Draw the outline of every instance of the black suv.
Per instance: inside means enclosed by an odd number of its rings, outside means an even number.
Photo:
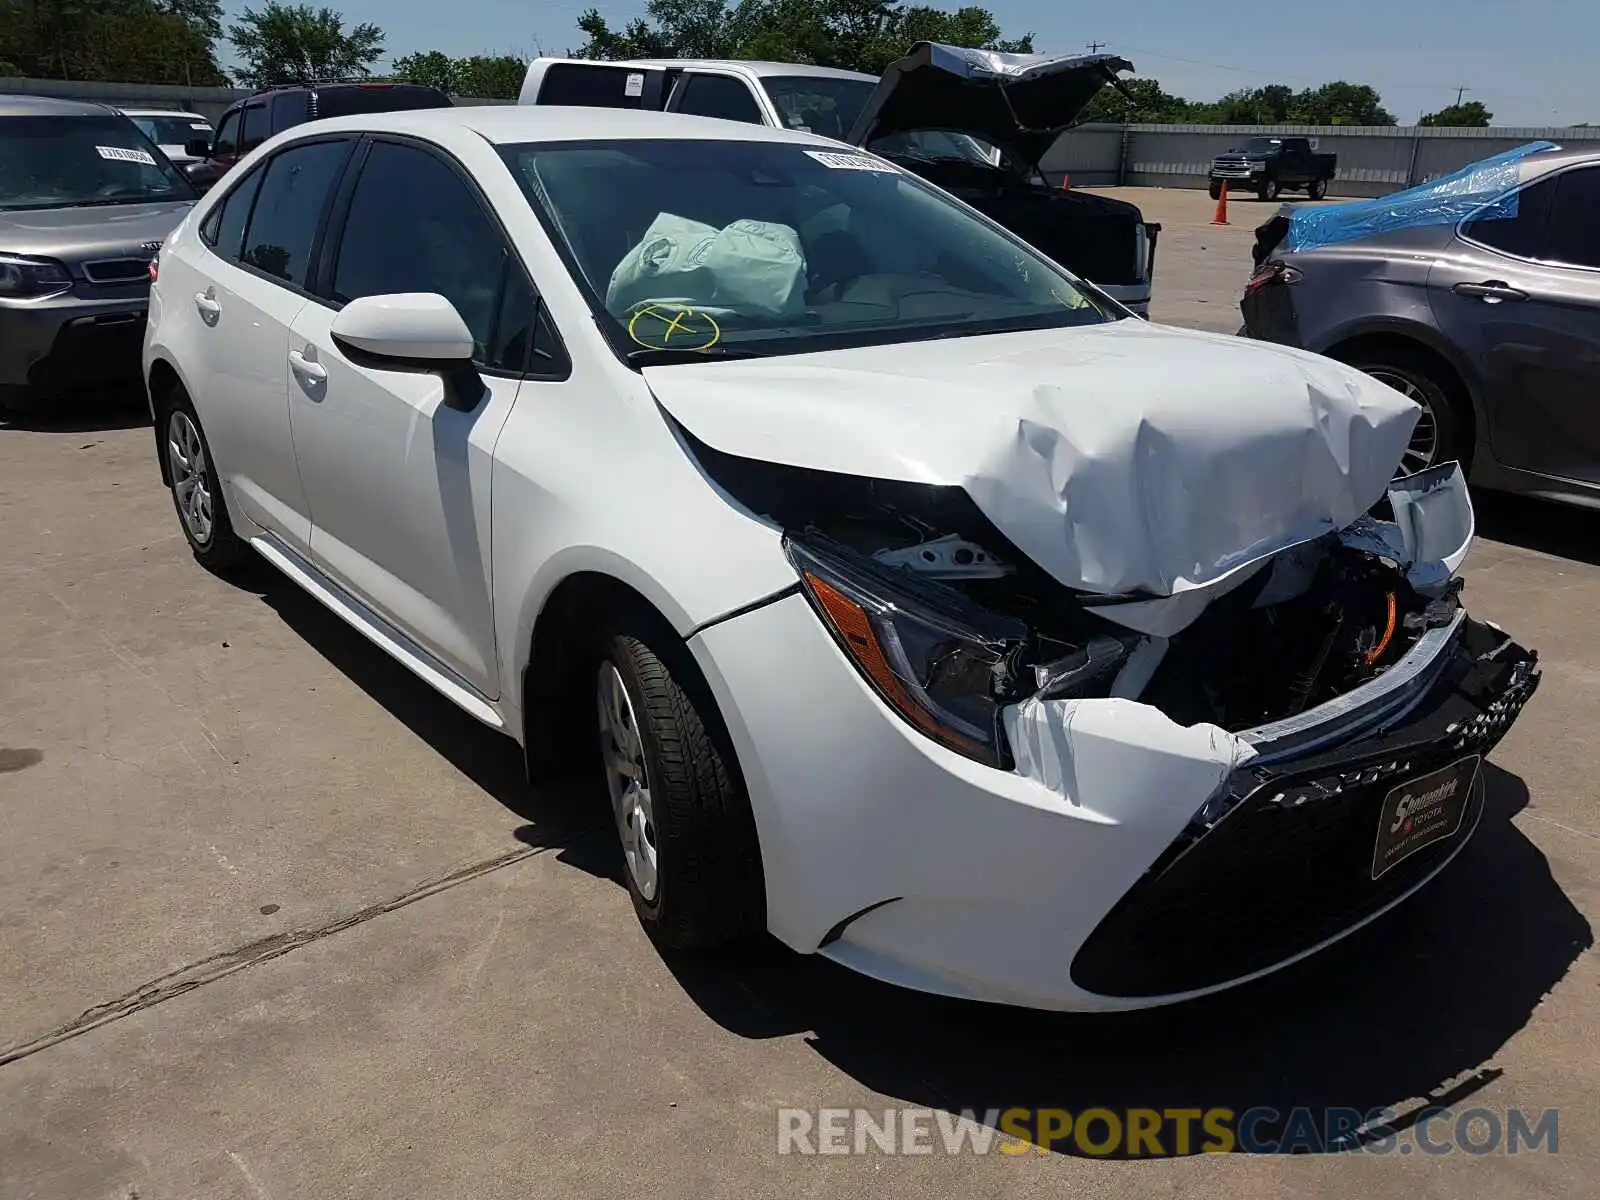
[[[200,160],[184,168],[191,182],[203,191],[223,176],[238,160],[272,136],[287,129],[317,119],[358,114],[449,107],[453,104],[446,94],[430,86],[412,84],[365,82],[289,86],[263,91],[229,107],[218,122],[211,142],[198,141],[185,145],[185,152]]]

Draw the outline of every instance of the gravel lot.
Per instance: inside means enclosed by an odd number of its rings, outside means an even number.
[[[1543,652],[1546,683],[1489,771],[1490,812],[1470,849],[1423,895],[1317,960],[1220,999],[1157,1014],[1086,1019],[983,1009],[896,992],[771,947],[735,961],[661,958],[640,933],[618,878],[618,858],[589,796],[528,791],[513,746],[474,725],[266,568],[229,585],[190,561],[139,416],[105,412],[38,429],[0,428],[0,1147],[0,1197],[251,1200],[393,1197],[1058,1195],[1108,1197],[1591,1196],[1600,1159],[1600,983],[1590,926],[1600,908],[1600,647],[1600,517],[1482,496],[1479,542],[1466,568],[1468,603]],[[776,1109],[819,1106],[1052,1107],[1412,1107],[1427,1098],[1459,1108],[1559,1108],[1559,1154],[1224,1156],[1123,1163],[1059,1154],[779,1157]],[[1261,204],[1235,201],[1229,228],[1214,228],[1204,193],[1126,191],[1161,222],[1156,319],[1231,332]]]

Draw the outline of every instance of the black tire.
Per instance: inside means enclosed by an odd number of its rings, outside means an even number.
[[[1280,184],[1275,180],[1265,180],[1258,186],[1258,197],[1264,201],[1274,201],[1278,199],[1281,193]]]
[[[1401,467],[1402,472],[1407,474],[1454,460],[1468,467],[1471,450],[1469,432],[1470,426],[1455,395],[1455,381],[1445,377],[1438,367],[1422,356],[1398,349],[1357,354],[1349,360],[1349,365],[1377,378],[1406,395],[1424,409]],[[1431,419],[1433,443],[1424,462],[1418,458],[1423,449],[1421,442]]]
[[[174,384],[157,405],[155,431],[159,452],[163,455],[162,470],[172,496],[179,524],[195,558],[208,569],[218,573],[225,573],[236,569],[251,560],[252,554],[249,544],[235,534],[210,446],[193,403],[180,386]],[[191,423],[203,452],[202,474],[209,478],[209,490],[211,523],[208,536],[201,537],[191,526],[179,497],[179,487],[172,455],[174,420],[177,413]]]
[[[1208,191],[1211,199],[1216,200],[1220,198],[1222,186],[1220,182],[1214,180],[1209,183]]]
[[[655,944],[670,949],[701,949],[730,944],[761,934],[766,929],[765,888],[755,822],[731,744],[708,688],[676,634],[662,622],[624,613],[602,639],[592,687],[599,693],[607,666],[615,667],[638,725],[655,834],[652,844],[656,853],[654,895],[649,895],[626,860],[623,873],[639,920]],[[622,835],[622,821],[613,805],[614,823]]]
[[[1315,201],[1319,201],[1325,198],[1327,190],[1327,181],[1319,179],[1309,183],[1307,189],[1308,199]]]

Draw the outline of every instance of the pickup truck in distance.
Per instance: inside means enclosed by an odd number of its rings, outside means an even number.
[[[1275,200],[1282,191],[1304,189],[1312,200],[1321,200],[1336,172],[1336,154],[1316,153],[1310,139],[1303,137],[1253,137],[1241,148],[1231,149],[1213,159],[1209,174],[1210,198],[1217,199],[1224,182],[1237,189],[1254,191],[1262,200]]]

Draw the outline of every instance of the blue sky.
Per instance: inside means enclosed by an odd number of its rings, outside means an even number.
[[[1170,91],[1195,99],[1211,99],[1236,88],[1281,81],[1300,88],[1338,78],[1374,84],[1403,125],[1454,100],[1459,85],[1491,109],[1497,125],[1555,125],[1584,121],[1600,123],[1600,2],[1589,0],[1345,0],[1333,4],[1275,0],[1143,0],[1065,5],[1058,0],[995,0],[989,6],[1008,36],[1031,30],[1039,50],[1071,52],[1095,39],[1134,61],[1138,75],[1157,78]],[[532,4],[491,0],[311,0],[344,12],[348,24],[369,19],[387,30],[387,58],[415,50],[439,49],[452,54],[512,52],[560,54],[582,42],[574,25],[584,0]],[[643,0],[596,4],[614,25],[643,11]],[[954,8],[960,0],[922,0]]]

